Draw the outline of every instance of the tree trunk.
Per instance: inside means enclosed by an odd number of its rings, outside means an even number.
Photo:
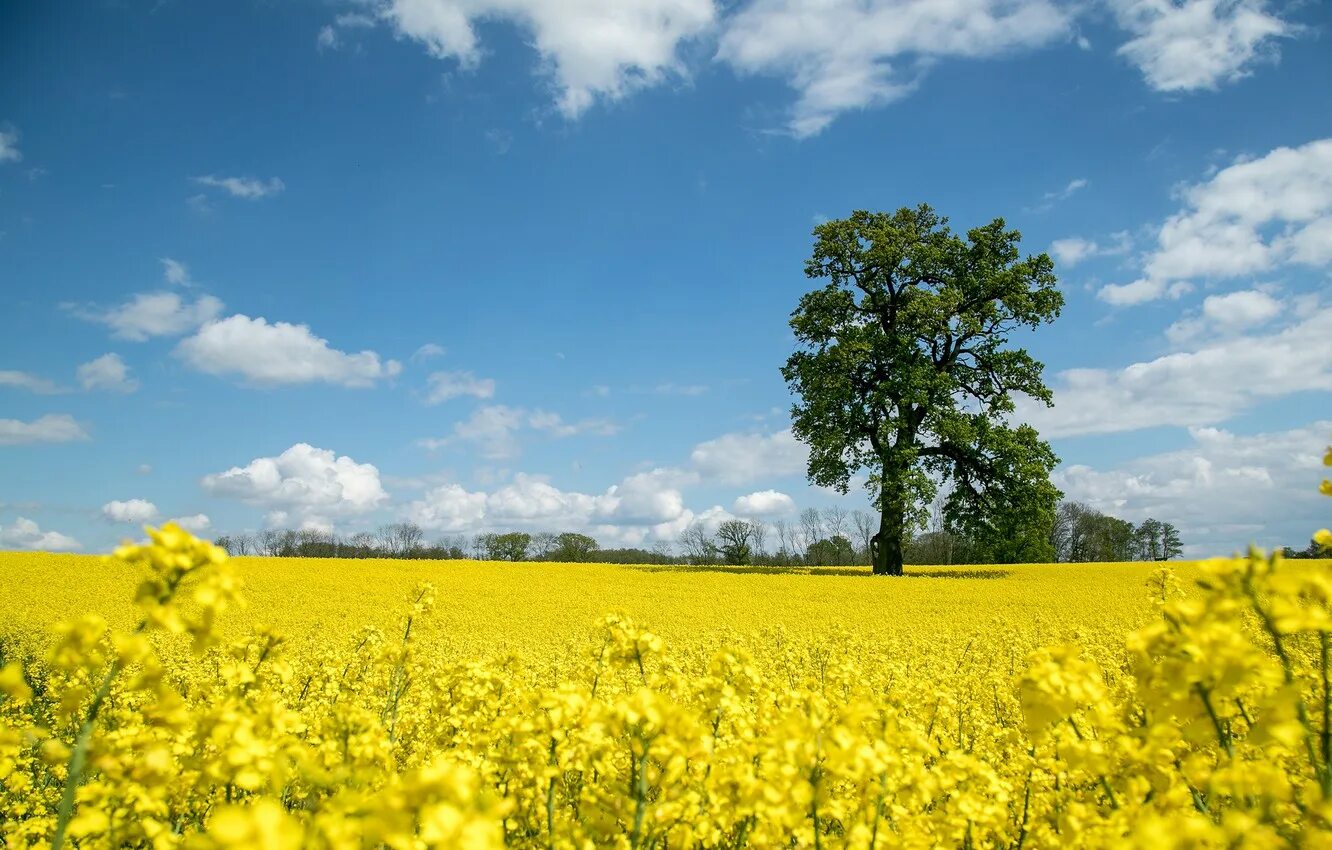
[[[905,522],[905,510],[901,504],[890,504],[886,498],[881,508],[880,525],[873,549],[873,559],[872,570],[874,575],[890,575],[899,576],[903,574],[903,538]]]

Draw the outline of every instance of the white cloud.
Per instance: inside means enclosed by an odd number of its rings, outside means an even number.
[[[472,396],[477,398],[486,399],[493,397],[495,389],[494,379],[484,378],[477,378],[469,371],[439,371],[428,375],[425,404],[432,405],[463,396]]]
[[[806,468],[807,448],[795,438],[789,428],[772,434],[752,433],[732,433],[698,444],[691,453],[691,463],[701,476],[727,484],[741,484],[766,478],[803,474]]]
[[[72,537],[53,531],[43,532],[35,521],[22,517],[17,517],[13,525],[6,527],[0,525],[0,547],[15,547],[32,550],[53,551],[66,551],[82,549],[82,545]]]
[[[19,138],[18,130],[0,128],[0,163],[21,161],[23,157],[17,146]]]
[[[418,348],[410,357],[410,361],[414,363],[437,357],[443,356],[447,351],[441,346],[434,343],[425,343]]]
[[[211,188],[219,189],[233,197],[248,200],[256,200],[273,196],[282,192],[286,188],[283,182],[277,176],[265,181],[251,177],[220,177],[213,175],[205,175],[192,178],[194,183]]]
[[[1077,237],[1068,238],[1055,240],[1051,245],[1050,250],[1056,260],[1065,265],[1070,266],[1074,265],[1089,257],[1094,256],[1098,250],[1097,242]]]
[[[238,375],[250,383],[263,386],[317,382],[322,382],[350,387],[368,387],[378,380],[398,375],[402,366],[395,360],[382,361],[374,351],[351,354],[330,348],[327,341],[314,335],[308,326],[277,322],[270,324],[263,318],[237,314],[205,324],[196,334],[181,341],[174,353],[198,371],[216,375]]]
[[[11,387],[25,390],[39,394],[56,394],[62,392],[61,388],[51,381],[25,372],[9,370],[0,370],[0,387]]]
[[[461,441],[475,445],[483,457],[493,460],[512,458],[520,453],[519,433],[525,429],[541,432],[558,439],[587,434],[597,436],[611,436],[619,432],[616,423],[603,419],[586,419],[571,423],[565,421],[557,414],[540,410],[532,410],[504,405],[491,405],[476,409],[467,419],[455,423],[452,436],[417,440],[418,445],[433,451]]]
[[[1099,296],[1113,304],[1131,304],[1171,295],[1195,278],[1227,279],[1269,271],[1291,263],[1317,267],[1332,264],[1332,139],[1323,139],[1295,148],[1279,147],[1261,158],[1237,162],[1213,175],[1208,181],[1185,188],[1181,194],[1186,206],[1160,225],[1156,248],[1144,260],[1144,276],[1131,284],[1104,286]]]
[[[525,413],[522,409],[501,405],[494,405],[480,408],[474,411],[469,418],[455,424],[453,438],[446,438],[422,440],[420,444],[429,449],[434,450],[449,444],[453,439],[466,441],[477,445],[483,457],[490,459],[502,459],[516,456],[519,452],[519,445],[515,434],[524,425]]]
[[[1055,406],[1051,409],[1019,398],[1018,415],[1033,424],[1047,437],[1128,431],[1155,426],[1200,426],[1220,423],[1267,400],[1303,391],[1332,391],[1332,337],[1326,330],[1332,323],[1332,306],[1308,311],[1297,322],[1265,334],[1217,336],[1195,350],[1173,353],[1118,369],[1069,369],[1058,374],[1052,384]],[[1219,308],[1220,315],[1234,317],[1233,304]]]
[[[1077,178],[1072,180],[1059,190],[1045,192],[1042,197],[1042,202],[1034,207],[1032,211],[1043,212],[1050,210],[1057,204],[1067,199],[1090,184],[1088,178]]]
[[[159,258],[163,266],[164,279],[170,284],[181,286],[191,286],[193,282],[187,267],[182,263],[171,258]]]
[[[484,492],[470,492],[456,484],[446,484],[431,489],[419,500],[408,506],[407,517],[427,530],[455,533],[478,530],[485,516],[487,496]]]
[[[1137,67],[1154,90],[1169,92],[1214,89],[1249,75],[1254,65],[1263,61],[1275,61],[1278,53],[1275,39],[1295,34],[1297,28],[1268,12],[1266,0],[1110,0],[1110,6],[1119,24],[1134,37],[1117,51]]]
[[[374,19],[368,15],[353,12],[338,15],[333,24],[323,26],[317,35],[316,44],[318,51],[340,49],[344,44],[342,36],[345,30],[373,27],[375,23]]]
[[[1164,298],[1177,299],[1193,290],[1192,284],[1183,281],[1171,283],[1161,279],[1142,278],[1127,284],[1107,284],[1098,291],[1098,297],[1114,306],[1131,306]]]
[[[337,456],[331,451],[299,442],[277,456],[256,458],[244,467],[234,467],[224,472],[207,475],[201,481],[202,487],[212,495],[234,499],[281,514],[283,523],[292,513],[304,522],[325,525],[331,518],[363,514],[381,507],[389,498],[382,486],[378,469],[373,464],[359,463],[346,456]]]
[[[187,333],[219,315],[223,307],[221,300],[209,295],[203,295],[192,301],[188,301],[175,291],[137,293],[129,301],[115,307],[103,310],[72,305],[64,305],[81,318],[110,326],[113,337],[134,341],[142,341],[159,336],[174,336]]]
[[[1131,249],[1131,237],[1125,230],[1111,235],[1112,242],[1103,244],[1097,241],[1079,237],[1072,237],[1056,240],[1050,244],[1050,252],[1061,265],[1071,267],[1087,259],[1096,257],[1124,255]]]
[[[124,501],[114,500],[103,505],[101,511],[103,517],[109,521],[120,523],[144,523],[155,519],[159,513],[157,507],[151,502],[137,498]]]
[[[1326,526],[1326,499],[1316,492],[1323,470],[1319,461],[1332,429],[1332,421],[1323,421],[1293,430],[1244,436],[1209,427],[1189,428],[1192,445],[1180,450],[1137,458],[1108,469],[1079,465],[1059,467],[1052,478],[1066,496],[1136,523],[1149,516],[1174,523],[1182,530],[1188,557],[1227,555],[1254,542],[1270,547],[1288,545],[1303,549],[1315,529]]]
[[[795,511],[795,504],[791,497],[778,491],[769,489],[748,494],[737,498],[733,504],[732,511],[737,515],[747,517],[768,517],[791,514]]]
[[[527,424],[532,428],[558,438],[569,437],[586,434],[597,436],[613,436],[619,432],[619,426],[609,420],[602,418],[589,418],[573,422],[565,422],[559,414],[538,410],[530,412]]]
[[[1256,329],[1280,315],[1284,309],[1282,303],[1266,291],[1254,289],[1206,297],[1199,312],[1187,316],[1174,323],[1165,332],[1172,343],[1178,346],[1207,335],[1232,334],[1239,331]]]
[[[635,546],[648,539],[672,540],[694,516],[686,507],[679,488],[695,480],[692,474],[670,469],[657,469],[630,476],[600,495],[561,490],[539,477],[519,474],[510,483],[491,492],[469,491],[454,482],[434,487],[408,506],[406,516],[428,530],[454,533],[490,530],[568,530],[590,532],[601,541]]]
[[[1047,0],[957,0],[948,4],[929,0],[755,0],[730,17],[720,41],[718,57],[742,73],[782,76],[799,93],[788,122],[788,130],[798,138],[819,134],[839,113],[888,103],[910,94],[927,65],[943,57],[981,58],[1041,46],[1070,34],[1070,10]]]
[[[35,443],[57,443],[87,440],[91,438],[81,424],[68,414],[48,414],[30,422],[13,419],[0,419],[0,445],[9,445]]]
[[[386,0],[379,11],[399,35],[421,42],[435,58],[456,60],[465,70],[478,66],[484,54],[474,25],[481,21],[505,21],[526,30],[542,61],[542,70],[552,81],[558,108],[567,118],[577,117],[599,99],[613,101],[685,71],[677,53],[680,43],[705,33],[714,22],[714,0],[446,0]]]
[[[692,518],[692,522],[696,523],[714,535],[719,526],[724,522],[739,518],[718,505],[709,508],[699,513]]]
[[[336,49],[340,43],[337,32],[332,25],[325,25],[320,30],[317,36],[316,45],[319,50],[332,49]]]
[[[187,530],[196,533],[205,531],[211,527],[211,520],[206,514],[199,513],[192,515],[172,518],[170,521]]]
[[[132,393],[138,389],[140,382],[129,377],[129,368],[117,353],[108,353],[78,367],[75,374],[84,390],[101,390],[122,393]]]
[[[1077,178],[1072,180],[1063,188],[1059,190],[1045,193],[1044,200],[1051,201],[1066,199],[1089,185],[1089,180],[1085,178]]]
[[[697,482],[698,478],[696,474],[668,468],[660,468],[626,477],[620,484],[610,487],[597,503],[597,517],[601,523],[616,525],[644,525],[655,526],[676,521],[687,512],[681,488]]]
[[[660,395],[697,396],[706,394],[709,390],[708,386],[699,384],[679,384],[672,382],[665,382],[659,384],[654,387],[653,392]]]

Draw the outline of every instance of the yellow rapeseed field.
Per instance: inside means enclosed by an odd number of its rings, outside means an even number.
[[[770,571],[531,563],[234,559],[171,524],[108,558],[0,553],[0,847],[405,848],[1074,847],[1332,847],[1332,717],[1329,699],[1332,562],[1286,562],[1260,554],[1198,563],[916,568],[904,579],[874,578],[859,570]]]

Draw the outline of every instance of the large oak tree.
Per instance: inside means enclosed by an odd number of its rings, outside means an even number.
[[[904,540],[943,481],[951,485],[944,512],[951,524],[975,537],[996,560],[1044,560],[1058,493],[1048,479],[1057,457],[1031,426],[1010,424],[1015,392],[1051,404],[1041,365],[1025,349],[1009,346],[1009,334],[1022,327],[1035,328],[1058,317],[1063,301],[1048,255],[1020,256],[1020,236],[999,218],[960,237],[927,204],[890,213],[861,212],[816,226],[814,252],[806,264],[807,276],[827,283],[802,297],[789,322],[800,345],[781,371],[799,400],[792,408],[794,434],[809,446],[808,474],[813,483],[847,492],[852,476],[865,469],[880,519],[870,547],[874,573],[901,575]]]

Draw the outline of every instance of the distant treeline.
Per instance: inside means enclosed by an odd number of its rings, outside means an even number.
[[[428,542],[423,528],[411,522],[388,523],[376,531],[344,535],[318,530],[272,530],[224,535],[215,542],[231,554],[284,557],[591,562],[639,564],[715,564],[781,566],[845,566],[870,564],[870,542],[877,528],[877,515],[835,507],[820,510],[808,508],[793,521],[728,520],[711,529],[698,522],[687,527],[674,544],[660,541],[651,548],[602,548],[596,539],[583,533],[515,532],[454,535]],[[1181,555],[1180,535],[1173,524],[1149,518],[1138,525],[1100,512],[1079,502],[1063,502],[1058,507],[1050,533],[1050,546],[1056,560],[1066,562],[1170,560]],[[928,525],[910,538],[904,549],[906,563],[923,564],[995,563],[994,547],[950,530],[937,509]]]

